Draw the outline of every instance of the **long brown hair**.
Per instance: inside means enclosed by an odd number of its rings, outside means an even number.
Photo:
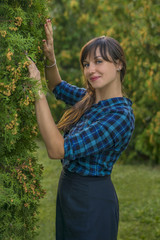
[[[98,37],[91,40],[82,47],[80,54],[80,64],[83,72],[83,63],[87,56],[91,54],[92,50],[93,51],[95,56],[97,48],[99,48],[101,55],[101,57],[105,60],[109,62],[112,62],[116,64],[117,64],[118,59],[120,61],[122,65],[122,69],[120,71],[120,79],[122,83],[123,81],[126,70],[126,63],[124,54],[123,50],[118,41],[110,37],[104,36],[100,36],[102,37]],[[58,129],[64,131],[68,131],[74,124],[78,122],[78,121],[85,112],[91,108],[91,107],[95,102],[95,90],[87,80],[85,83],[86,91],[86,93],[84,97],[78,102],[64,113],[57,125]]]

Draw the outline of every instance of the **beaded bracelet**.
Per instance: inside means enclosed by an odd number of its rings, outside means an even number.
[[[50,66],[46,65],[45,66],[45,67],[50,68],[55,66],[56,64],[56,60],[55,58],[55,63],[54,63],[51,65]]]

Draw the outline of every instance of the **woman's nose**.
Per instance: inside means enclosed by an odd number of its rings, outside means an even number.
[[[90,74],[95,72],[95,64],[94,63],[90,63],[88,70]]]

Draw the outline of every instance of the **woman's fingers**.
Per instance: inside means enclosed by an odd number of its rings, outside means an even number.
[[[50,21],[48,22],[47,20],[44,26],[47,40],[47,42],[53,42],[53,34],[52,25]]]
[[[28,59],[30,64],[28,66],[29,70],[30,69],[36,68],[36,66],[34,62],[27,56],[27,60]]]
[[[28,66],[29,74],[30,74],[30,78],[35,78],[36,80],[40,80],[40,73],[38,69],[37,68],[36,64],[27,56],[26,56],[30,63]]]
[[[52,36],[53,34],[52,24],[50,19],[47,19],[46,23],[49,31]]]
[[[44,26],[47,42],[48,42],[49,38],[50,38],[50,34],[46,23]]]
[[[44,25],[46,35],[46,39],[41,40],[43,41],[44,54],[46,58],[47,57],[49,59],[53,59],[54,57],[54,52],[53,39],[53,35],[52,24],[50,19],[47,19],[45,24]]]
[[[48,48],[46,40],[43,40],[43,43],[44,53],[47,54]]]
[[[26,56],[29,61],[28,69],[32,68],[32,60],[27,56]]]
[[[53,38],[50,34],[48,29],[45,28],[46,36],[46,44],[49,45],[53,46]]]

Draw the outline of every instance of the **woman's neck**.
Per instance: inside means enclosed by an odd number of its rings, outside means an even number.
[[[96,95],[95,99],[95,103],[97,103],[102,100],[118,97],[123,97],[121,85],[121,83],[119,84],[110,86],[102,87],[104,88],[99,88],[95,89],[95,93]]]

